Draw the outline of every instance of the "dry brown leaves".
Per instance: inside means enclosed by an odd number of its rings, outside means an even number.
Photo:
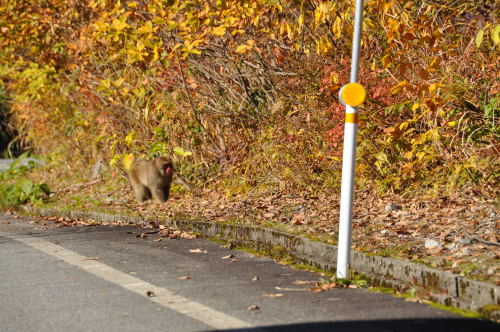
[[[498,268],[500,231],[500,214],[495,206],[494,200],[480,198],[472,191],[463,190],[453,196],[445,197],[415,197],[411,198],[394,195],[373,195],[367,192],[357,191],[355,195],[353,226],[353,244],[356,250],[418,262],[456,273],[464,273],[464,265],[474,265],[463,274],[476,279],[492,281],[499,283],[500,273]],[[144,217],[161,215],[169,219],[197,218],[212,221],[221,221],[236,220],[242,224],[263,225],[273,225],[281,230],[331,241],[335,243],[338,229],[339,207],[339,197],[335,195],[325,195],[313,196],[307,194],[297,195],[283,193],[268,193],[260,194],[256,192],[246,196],[227,196],[223,191],[207,190],[198,195],[185,194],[185,195],[173,194],[166,204],[151,202],[139,205],[134,201],[129,188],[124,186],[122,190],[116,190],[114,198],[107,196],[111,207],[118,211],[130,212],[135,211]],[[156,241],[163,239],[194,238],[194,235],[174,228],[161,226],[160,236]],[[95,221],[72,220],[65,218],[47,218],[41,222],[54,221],[58,227],[68,227],[78,225],[95,225]],[[439,246],[427,250],[423,244],[429,239],[438,240]],[[401,209],[387,209],[387,204],[399,205]],[[84,193],[92,197],[90,188],[85,188],[79,190],[89,190]],[[96,199],[103,200],[103,195],[94,195]]]

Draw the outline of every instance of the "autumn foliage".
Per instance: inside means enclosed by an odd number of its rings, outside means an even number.
[[[337,101],[338,90],[349,78],[354,1],[211,0],[207,1],[150,0],[124,1],[90,0],[0,0],[0,83],[11,99],[9,106],[18,132],[35,150],[86,168],[100,158],[113,167],[120,167],[129,154],[152,156],[173,153],[177,159],[178,171],[192,182],[221,186],[230,193],[249,191],[255,187],[305,191],[338,190],[344,109]],[[494,1],[396,1],[374,0],[366,2],[360,80],[369,90],[369,100],[360,109],[362,116],[358,155],[358,184],[363,187],[400,192],[419,190],[453,191],[464,186],[476,186],[489,196],[498,186],[500,145],[498,119],[499,100],[498,59],[500,36]]]

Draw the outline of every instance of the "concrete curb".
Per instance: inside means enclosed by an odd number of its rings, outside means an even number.
[[[259,226],[252,226],[225,224],[202,221],[169,220],[161,218],[154,218],[146,219],[139,217],[132,217],[93,212],[67,211],[52,209],[44,209],[24,206],[23,210],[27,213],[47,217],[61,216],[76,219],[91,219],[103,222],[131,222],[137,224],[144,224],[150,222],[154,222],[176,227],[181,229],[203,233],[207,236],[225,240],[257,250],[263,250],[272,255],[290,256],[297,261],[329,271],[334,271],[336,265],[337,247],[302,237]],[[410,288],[414,288],[419,292],[429,295],[430,299],[438,303],[466,310],[480,311],[484,306],[500,305],[500,287],[487,283],[472,280],[459,275],[434,269],[423,265],[379,256],[371,256],[354,250],[351,254],[351,266],[353,270],[363,273],[376,285],[394,288],[400,291],[404,291]]]

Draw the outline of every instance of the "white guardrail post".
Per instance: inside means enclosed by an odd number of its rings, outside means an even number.
[[[363,8],[364,0],[356,0],[354,27],[352,50],[352,58],[350,84],[345,85],[340,91],[339,95],[341,102],[346,106],[344,140],[342,167],[341,196],[340,207],[339,232],[338,241],[337,274],[337,278],[349,278],[349,267],[351,240],[352,218],[354,191],[354,181],[358,119],[357,107],[363,103],[366,97],[366,91],[361,85],[357,83],[358,78],[360,43],[361,37]]]

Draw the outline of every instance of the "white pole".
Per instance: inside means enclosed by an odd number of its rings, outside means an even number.
[[[354,181],[357,133],[357,109],[346,104],[346,114],[344,138],[343,158],[342,167],[341,196],[338,243],[337,274],[337,278],[349,278],[349,268],[351,239],[352,217],[354,193]],[[356,0],[355,18],[352,51],[352,59],[350,80],[353,84],[358,81],[359,57],[361,34],[363,8],[364,0]]]

